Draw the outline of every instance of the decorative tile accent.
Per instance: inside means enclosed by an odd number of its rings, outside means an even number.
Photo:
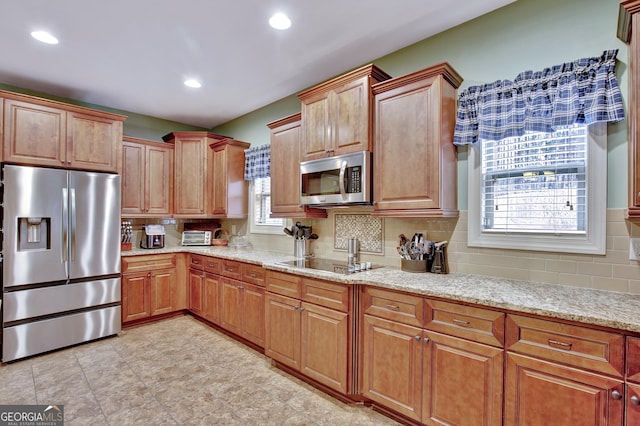
[[[383,219],[368,215],[350,214],[335,214],[334,248],[340,250],[347,250],[347,242],[349,238],[358,238],[360,243],[360,251],[379,254],[384,254],[384,234]]]

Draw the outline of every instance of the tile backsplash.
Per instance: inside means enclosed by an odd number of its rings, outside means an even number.
[[[334,219],[334,249],[339,250],[347,250],[347,242],[349,238],[358,238],[360,245],[360,253],[365,252],[379,254],[384,254],[384,223],[382,218],[374,217],[362,214],[335,214]]]

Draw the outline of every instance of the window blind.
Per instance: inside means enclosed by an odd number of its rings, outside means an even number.
[[[551,133],[527,133],[523,136],[502,139],[496,141],[482,140],[482,232],[498,232],[573,233],[584,234],[587,230],[587,125],[572,125]]]

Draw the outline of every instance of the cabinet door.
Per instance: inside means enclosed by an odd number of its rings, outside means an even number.
[[[420,83],[420,87],[403,87],[376,95],[375,102],[375,121],[376,125],[374,155],[374,197],[377,209],[430,209],[440,207],[439,181],[440,161],[439,148],[440,144],[439,131],[440,125],[438,121],[440,117],[438,95],[440,85],[438,79],[433,78],[429,81]],[[410,184],[407,184],[407,171],[411,171]]]
[[[262,347],[264,346],[265,334],[265,294],[263,288],[242,282],[243,292],[243,331],[242,336],[248,340]]]
[[[203,295],[203,314],[205,318],[214,323],[218,324],[220,320],[220,311],[219,296],[220,280],[218,276],[210,274],[206,274],[204,282]]]
[[[206,201],[205,197],[208,179],[207,154],[208,147],[203,137],[181,137],[175,139],[175,180],[174,203],[174,213],[177,215],[204,215],[206,210]]]
[[[300,176],[299,160],[300,156],[300,119],[290,123],[271,129],[270,144],[270,156],[272,164],[279,165],[271,170],[271,207],[272,217],[286,217],[290,214],[303,212],[304,208],[300,206],[300,190],[299,186]]]
[[[145,213],[145,201],[144,197],[145,189],[145,148],[143,145],[124,141],[123,146],[122,182],[121,199],[121,210],[123,216],[130,215],[140,215]]]
[[[640,385],[627,384],[626,401],[626,426],[640,425]]]
[[[331,136],[330,110],[331,108],[330,93],[321,93],[304,101],[301,106],[302,120],[302,129],[301,154],[300,161],[305,161],[313,159],[322,158],[328,155],[327,151],[331,149],[331,144],[330,140]]]
[[[66,138],[66,124],[67,116],[65,111],[58,109],[20,101],[6,99],[4,103],[4,161],[25,164],[59,167],[66,166],[65,148]]]
[[[265,346],[265,355],[283,364],[298,370],[300,369],[300,316],[299,311],[300,305],[300,301],[295,299],[270,293],[266,293],[265,314],[266,331]]]
[[[151,302],[148,276],[149,272],[143,272],[132,274],[126,274],[122,276],[122,323],[148,317],[151,315]]]
[[[169,270],[155,271],[151,272],[150,284],[151,288],[151,300],[152,302],[151,315],[155,315],[167,313],[174,311],[174,299],[173,294],[177,279],[176,271],[174,268]]]
[[[422,357],[423,353],[422,330],[418,328],[370,316],[364,314],[363,335],[363,350],[362,361],[363,365],[362,390],[363,395],[376,402],[415,420],[421,420],[422,388]]]
[[[221,278],[221,301],[222,307],[221,326],[239,336],[243,336],[243,287],[241,282],[225,278]]]
[[[214,215],[226,215],[227,211],[227,151],[224,149],[213,149],[213,192],[212,199],[213,207],[212,205]]]
[[[370,129],[370,102],[369,77],[364,77],[347,84],[335,91],[330,119],[332,127],[331,148],[333,155],[340,155],[365,150],[369,151]]]
[[[117,172],[119,146],[122,142],[122,121],[75,112],[67,112],[67,148],[66,156],[69,167],[108,172]]]
[[[300,372],[344,394],[347,394],[348,378],[347,364],[348,356],[348,337],[349,315],[345,313],[303,302],[301,309],[301,355]]]
[[[503,378],[503,350],[485,345],[428,331],[425,335],[429,340],[425,341],[425,349],[423,387],[422,422],[428,424],[447,424],[463,426],[468,425],[498,426],[502,424]]]
[[[510,353],[507,354],[505,391],[506,395],[505,410],[505,425],[549,425],[560,426],[593,425],[622,425],[624,404],[622,381],[581,370]]]
[[[203,290],[205,275],[202,271],[191,269],[189,271],[189,310],[195,314],[201,316],[203,315]]]
[[[170,215],[172,211],[173,199],[173,147],[160,147],[154,146],[146,146],[145,165],[145,188],[144,192],[145,208],[145,213],[151,215]]]

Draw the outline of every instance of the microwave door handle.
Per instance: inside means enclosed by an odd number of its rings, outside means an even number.
[[[345,177],[345,174],[347,165],[347,161],[342,161],[341,168],[340,166],[339,183],[340,192],[341,194],[343,199],[346,199]]]

